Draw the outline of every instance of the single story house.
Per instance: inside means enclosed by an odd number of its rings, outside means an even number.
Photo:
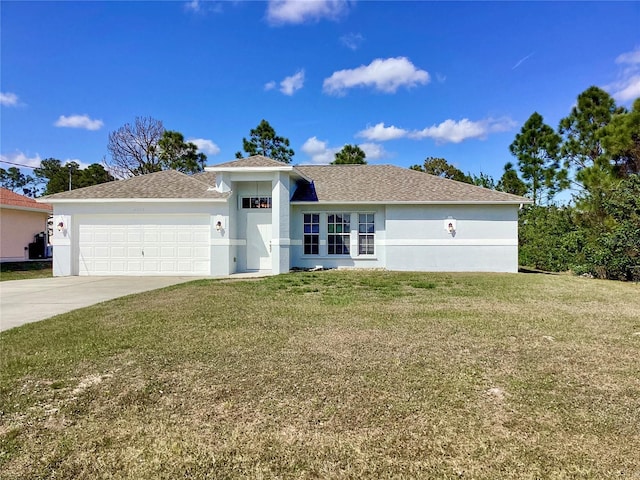
[[[6,188],[0,188],[0,262],[8,262],[25,261],[31,257],[44,258],[46,254],[47,221],[53,211],[51,205],[39,203],[33,199],[16,193]],[[37,244],[35,249],[32,245],[30,253],[29,244]]]
[[[163,171],[47,196],[41,200],[54,206],[54,275],[173,275],[222,276],[238,272],[261,271],[277,274],[300,268],[382,268],[392,270],[516,272],[518,267],[518,210],[528,199],[394,166],[384,165],[351,165],[291,166],[260,155],[208,167],[200,174],[186,175],[176,171]]]

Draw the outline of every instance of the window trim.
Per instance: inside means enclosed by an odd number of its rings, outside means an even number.
[[[376,255],[376,251],[375,242],[376,238],[375,217],[375,212],[357,212],[358,217],[357,240],[357,256],[362,257],[371,257]],[[372,249],[372,253],[361,253],[361,237],[371,237],[371,244],[367,244],[367,248],[369,245]],[[365,225],[373,225],[373,232],[360,232],[360,226],[364,224]],[[370,222],[366,221],[361,223],[361,215],[372,215],[372,221]]]
[[[303,255],[307,256],[311,256],[315,257],[320,255],[320,247],[321,243],[320,238],[321,233],[320,232],[321,221],[320,216],[321,216],[320,212],[303,212],[303,218],[302,243]],[[311,252],[309,253],[306,252],[307,245],[306,241],[307,237],[315,237],[316,239],[315,245],[316,249],[316,253]],[[311,225],[311,232],[306,234],[305,229],[307,225]],[[313,225],[317,225],[317,232],[313,233]],[[306,222],[307,215],[311,217],[310,222]],[[317,215],[317,222],[313,222],[313,217]],[[309,244],[313,250],[314,243],[310,242]]]
[[[352,257],[352,247],[351,243],[352,235],[351,218],[352,212],[340,211],[342,212],[326,212],[326,218],[327,232],[326,236],[327,242],[327,255],[331,257]],[[341,247],[342,252],[340,253],[330,252],[331,245],[330,237],[342,237],[342,243],[338,246],[338,242],[333,244],[334,250],[337,246]],[[330,225],[334,225],[334,228],[341,224],[341,232],[330,232]],[[341,222],[334,221],[330,223],[330,216],[341,216],[342,218]],[[349,219],[346,223],[344,220],[347,215]],[[348,225],[347,229],[344,225]]]
[[[253,210],[254,209],[272,209],[272,197],[265,195],[257,195],[255,196],[243,196],[240,201],[241,209]],[[245,200],[248,200],[249,206],[245,206]]]

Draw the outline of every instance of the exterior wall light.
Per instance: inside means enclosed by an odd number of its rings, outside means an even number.
[[[217,231],[220,231],[222,229],[222,225],[221,221],[218,221],[215,226]]]
[[[456,221],[457,220],[452,217],[447,217],[449,218],[444,219],[444,231],[453,236],[455,236],[456,232]]]

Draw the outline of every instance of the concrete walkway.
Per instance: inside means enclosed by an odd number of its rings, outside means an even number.
[[[198,277],[90,277],[71,276],[24,280],[19,280],[0,282],[0,332],[20,325],[45,319],[60,314],[115,298],[165,287],[198,279]]]

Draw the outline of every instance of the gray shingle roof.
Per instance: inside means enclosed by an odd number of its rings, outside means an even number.
[[[364,203],[371,202],[440,203],[456,202],[471,203],[530,203],[530,199],[495,191],[391,165],[326,165],[322,166],[298,166],[293,168],[292,175],[313,180],[318,202],[349,202]],[[172,170],[168,170],[60,193],[43,197],[39,201],[53,203],[58,200],[139,199],[226,199],[231,194],[215,191],[215,172],[205,172],[191,176]],[[262,168],[281,167],[287,165],[260,155],[221,164],[214,167],[231,168]]]
[[[529,199],[468,184],[400,167],[388,165],[326,165],[324,166],[298,166],[294,168],[308,178],[313,179],[318,201],[335,202],[448,202],[529,203]]]
[[[133,177],[51,195],[43,197],[43,201],[104,199],[126,199],[130,198],[143,199],[223,199],[228,197],[228,193],[223,194],[212,189],[206,178],[198,178],[173,170],[168,170],[155,173]]]
[[[280,167],[291,166],[287,164],[261,155],[255,155],[249,157],[219,164],[214,165],[208,168],[263,168]]]

